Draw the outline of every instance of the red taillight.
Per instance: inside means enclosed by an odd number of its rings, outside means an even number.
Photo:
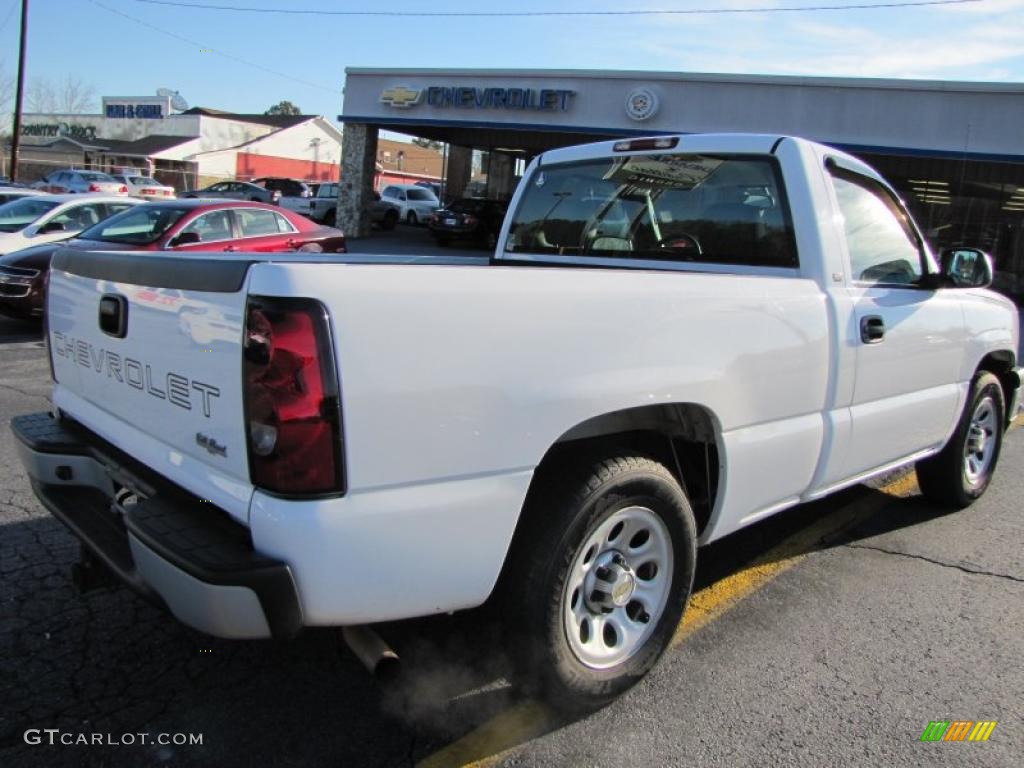
[[[316,300],[251,297],[247,309],[244,355],[244,390],[250,471],[253,484],[270,492],[288,495],[318,495],[344,492],[339,388],[331,342],[327,310]]]
[[[98,184],[94,183],[90,183],[88,190],[90,192],[101,192],[102,190]]]
[[[140,191],[140,194],[147,195],[156,195],[158,192],[158,190],[147,188],[145,188]]]
[[[466,225],[473,225],[477,223],[477,218],[471,215],[465,215],[462,222]]]
[[[119,192],[123,194],[127,194],[128,192],[128,187],[124,185],[122,185],[119,190]]]

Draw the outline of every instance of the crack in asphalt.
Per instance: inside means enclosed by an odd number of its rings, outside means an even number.
[[[849,543],[842,546],[849,548],[869,550],[889,555],[924,561],[942,567],[957,570],[967,574],[991,577],[1008,580],[1013,582],[1024,583],[1024,579],[1013,575],[972,568],[962,563],[955,563],[936,559],[921,555],[870,545]]]
[[[9,384],[0,381],[0,388],[2,388],[22,395],[26,397],[34,398],[49,399],[47,395],[29,392]]]

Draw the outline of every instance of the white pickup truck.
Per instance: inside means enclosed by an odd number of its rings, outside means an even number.
[[[53,412],[17,417],[12,424],[36,494],[84,543],[80,579],[103,566],[198,630],[229,638],[287,637],[308,626],[353,627],[501,602],[520,682],[554,699],[584,706],[600,704],[637,681],[662,654],[687,604],[699,547],[784,509],[901,466],[915,463],[924,495],[945,506],[964,507],[985,492],[996,466],[1002,437],[1021,399],[1017,312],[1011,301],[986,289],[992,270],[987,255],[969,247],[934,255],[887,182],[857,158],[802,139],[760,135],[690,135],[608,142],[548,151],[532,161],[513,200],[494,257],[485,263],[355,263],[355,257],[232,253],[214,261],[168,254],[63,252],[54,256],[49,287],[48,336],[54,379]],[[186,298],[196,324],[211,324],[198,340],[158,298],[167,291]]]

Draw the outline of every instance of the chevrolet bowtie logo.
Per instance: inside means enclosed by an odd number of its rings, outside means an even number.
[[[403,109],[411,107],[419,103],[422,94],[422,90],[416,89],[412,89],[406,86],[396,86],[381,92],[380,101],[393,107]]]

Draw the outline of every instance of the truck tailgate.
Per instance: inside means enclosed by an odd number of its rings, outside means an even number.
[[[55,255],[50,276],[47,316],[55,379],[54,403],[78,421],[188,490],[227,510],[235,518],[246,521],[251,493],[242,400],[242,337],[246,295],[243,288],[250,261],[206,257],[190,259],[152,254],[64,252]]]

